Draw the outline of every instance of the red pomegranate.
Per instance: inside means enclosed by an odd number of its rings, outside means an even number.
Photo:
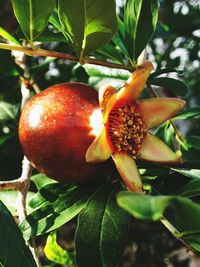
[[[82,83],[73,82],[75,83],[64,83],[55,85],[48,88],[39,94],[30,99],[23,109],[19,123],[19,137],[24,153],[33,166],[39,171],[56,180],[66,182],[72,182],[79,183],[102,175],[105,164],[101,163],[87,163],[85,159],[85,155],[88,148],[96,136],[94,124],[100,125],[101,117],[101,113],[98,104],[98,94],[94,89]]]

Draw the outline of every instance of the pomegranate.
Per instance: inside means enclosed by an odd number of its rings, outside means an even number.
[[[101,132],[101,112],[98,103],[98,94],[94,89],[82,83],[75,82],[73,83],[63,83],[52,86],[30,99],[23,108],[19,123],[19,137],[24,153],[33,166],[39,171],[54,179],[59,181],[80,183],[96,177],[102,176],[103,169],[105,169],[105,163],[87,163],[85,157],[86,151],[98,133],[99,128]]]

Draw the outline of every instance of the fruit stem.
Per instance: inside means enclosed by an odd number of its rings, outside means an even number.
[[[43,49],[37,48],[36,47],[33,49],[29,47],[26,47],[14,45],[2,43],[0,43],[0,49],[20,51],[30,56],[41,56],[48,57],[59,58],[77,62],[80,62],[80,59],[77,57],[73,55],[60,52],[47,50]],[[130,66],[127,66],[122,64],[118,64],[100,60],[95,59],[87,57],[81,59],[81,64],[91,64],[103,66],[111,68],[128,70],[128,71],[132,72],[134,71],[134,67]]]

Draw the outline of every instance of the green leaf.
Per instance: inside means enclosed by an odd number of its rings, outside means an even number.
[[[121,51],[114,46],[113,44],[109,43],[105,44],[105,45],[100,47],[97,51],[97,53],[99,53],[107,57],[108,58],[112,59],[115,62],[121,64],[123,64],[123,58],[121,54]]]
[[[182,238],[186,242],[193,248],[200,251],[200,219],[199,221],[200,213],[200,205],[186,198],[177,196],[158,196],[142,195],[137,193],[129,192],[120,192],[117,197],[117,201],[120,206],[130,213],[135,217],[139,219],[148,220],[157,220],[162,219],[166,209],[169,207],[170,214],[169,219],[165,219],[166,225],[168,225],[168,229],[177,237]]]
[[[0,28],[0,36],[1,36],[12,43],[16,44],[17,45],[21,46],[21,45],[15,37],[11,35],[11,34],[1,27]]]
[[[109,41],[117,30],[117,23],[115,7],[115,1],[113,0],[74,0],[68,1],[58,0],[58,10],[60,21],[64,30],[70,38],[74,48],[77,56],[84,57]]]
[[[18,192],[16,191],[11,191],[8,190],[4,191],[0,191],[0,201],[2,201],[7,208],[12,214],[13,216],[17,216],[16,207],[17,200],[18,196]],[[33,197],[34,193],[29,191],[27,195],[27,201],[28,201]],[[32,211],[32,210],[27,204],[27,211],[28,213]]]
[[[49,21],[56,29],[62,33],[65,38],[65,39],[68,43],[70,40],[70,36],[69,38],[68,33],[66,33],[63,29],[58,16],[58,13],[55,12],[54,11],[50,17]]]
[[[26,240],[33,236],[37,236],[51,231],[61,226],[73,218],[85,207],[86,203],[92,192],[91,188],[88,185],[87,188],[81,186],[72,188],[68,186],[63,188],[58,182],[53,184],[48,184],[44,186],[40,189],[39,193],[36,197],[39,199],[34,199],[34,205],[38,204],[38,208],[28,215],[24,221],[20,225],[20,227]],[[33,201],[31,206],[33,207]],[[43,200],[43,204],[41,203]]]
[[[44,43],[61,42],[67,42],[66,38],[64,37],[62,33],[57,32],[53,32],[53,31],[49,29],[45,29],[37,38],[35,38],[36,41]]]
[[[124,37],[125,33],[124,22],[118,17],[117,16],[118,22],[118,30],[114,36],[113,35],[112,40],[115,44],[120,50],[129,61],[130,62],[132,63],[132,61],[130,57],[129,56],[127,48],[124,42]]]
[[[120,88],[126,81],[129,77],[130,76],[130,72],[125,70],[116,69],[112,69],[105,67],[92,65],[90,64],[84,64],[84,66],[83,66],[89,76],[89,83],[98,90],[99,88],[107,83],[108,83],[117,88]]]
[[[143,0],[142,2],[142,6],[138,23],[135,44],[135,59],[137,58],[146,47],[152,36],[155,31],[157,23],[158,17],[158,0],[151,0],[147,1]]]
[[[56,239],[57,237],[56,232],[54,231],[48,235],[45,247],[44,246],[44,251],[47,258],[52,261],[58,264],[65,265],[74,265],[75,263],[75,259],[73,254],[65,250],[59,245],[58,244]]]
[[[162,140],[173,150],[174,150],[174,144],[175,132],[173,126],[168,122],[167,122],[163,124],[156,129],[154,133]]]
[[[151,220],[155,221],[160,219],[162,216],[166,208],[169,204],[170,202],[173,198],[172,197],[160,196],[153,197],[149,195],[142,195],[138,193],[128,192],[120,192],[117,197],[117,201],[120,207],[121,207],[127,211],[135,217],[139,219],[146,220]]]
[[[200,137],[198,136],[192,136],[188,137],[185,141],[186,142],[188,147],[198,149],[196,150],[200,150]]]
[[[170,170],[169,168],[163,167],[149,167],[145,168],[139,168],[140,175],[142,176],[142,179],[154,179],[160,176],[164,176],[169,174]]]
[[[41,187],[39,191],[32,197],[28,203],[31,208],[36,209],[40,207],[40,206],[44,206],[54,202],[56,201],[58,197],[64,194],[70,190],[72,188],[74,188],[70,185],[65,185],[65,186],[60,183],[56,182],[57,183],[48,183]]]
[[[151,37],[155,30],[157,24],[158,12],[158,4],[157,0],[141,1],[143,0],[127,0],[125,6],[124,16],[125,34],[125,42],[129,51],[129,55],[132,59],[132,62],[136,60],[148,43]]]
[[[31,179],[34,183],[38,190],[39,189],[42,187],[42,186],[53,183],[56,183],[56,181],[46,176],[45,174],[39,173],[40,174],[33,175],[31,178]]]
[[[128,49],[129,56],[134,60],[135,60],[135,47],[137,28],[139,19],[142,6],[142,0],[127,0],[125,4],[124,13],[124,17],[125,37],[125,42]]]
[[[187,140],[182,144],[180,144],[180,148],[184,161],[189,162],[193,162],[200,161],[200,150],[192,147],[188,142]]]
[[[189,200],[185,198],[177,198],[173,205],[174,212],[175,218],[175,225],[179,232],[177,236],[178,237],[183,239],[191,245],[189,246],[191,246],[198,251],[200,251],[200,219],[199,221],[200,215],[200,205]]]
[[[16,109],[15,109],[14,105],[13,105],[9,103],[4,101],[0,101],[0,121],[15,120],[16,113]]]
[[[25,266],[28,267],[36,267],[36,263],[34,261],[32,254],[29,249],[26,245],[21,233],[16,224],[12,216],[3,203],[0,200],[0,264],[5,267],[14,267],[12,266],[19,267]]]
[[[175,69],[176,68],[165,68],[157,70],[150,75],[149,79],[155,78],[156,77],[162,74],[170,73],[175,72],[181,75],[182,73],[183,75],[183,71]]]
[[[200,107],[193,107],[195,108],[191,108],[188,110],[183,111],[178,113],[179,114],[175,116],[174,115],[173,120],[177,120],[192,119],[199,119],[200,117]]]
[[[188,93],[188,88],[185,84],[185,83],[179,80],[167,77],[161,77],[159,78],[153,78],[149,80],[151,84],[166,88],[167,88],[172,92],[179,96],[186,96]]]
[[[10,132],[12,133],[8,133],[2,136],[0,136],[0,146],[4,145],[6,142],[16,136],[18,134],[15,132]]]
[[[187,183],[181,188],[180,189],[179,191],[178,189],[178,194],[184,197],[188,197],[189,198],[193,197],[200,196],[200,170],[198,170],[199,172],[198,178],[195,178]]]
[[[40,35],[46,27],[48,23],[49,18],[53,10],[55,5],[55,1],[53,0],[12,0],[13,10],[14,8],[14,13],[19,23],[22,30],[26,36],[30,41],[32,43],[34,39]]]
[[[0,74],[3,74],[9,76],[19,76],[20,74],[18,69],[19,67],[15,64],[14,60],[11,56],[10,52],[2,51],[0,51]]]
[[[127,235],[129,220],[129,215],[117,206],[116,201],[116,195],[120,188],[116,185],[111,185],[105,184],[91,197],[88,203],[79,216],[77,229],[75,238],[76,248],[77,265],[80,267],[92,267],[96,266],[107,267],[113,267],[118,264],[123,251]]]
[[[185,176],[190,178],[194,178],[194,179],[196,178],[200,178],[200,171],[199,169],[195,169],[179,168],[171,168],[172,170],[177,172]]]

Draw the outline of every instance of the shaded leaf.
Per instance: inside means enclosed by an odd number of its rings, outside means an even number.
[[[114,44],[109,43],[105,44],[106,45],[100,47],[97,51],[97,53],[99,53],[107,57],[108,58],[112,59],[113,61],[119,63],[119,64],[123,64],[123,59],[119,49],[118,49],[113,45]]]
[[[197,177],[199,178],[195,178],[190,181],[183,186],[183,187],[179,189],[181,190],[178,190],[178,194],[184,197],[189,197],[187,198],[195,197],[200,195],[200,169],[199,171],[198,169],[199,173]]]
[[[183,159],[187,162],[195,162],[200,161],[200,150],[192,147],[190,147],[192,146],[185,141],[183,144],[180,144],[180,148],[182,155]]]
[[[183,75],[183,71],[175,69],[176,68],[165,68],[157,70],[156,71],[151,74],[150,73],[149,79],[151,79],[160,75],[163,74],[175,72],[181,75],[182,73]]]
[[[31,253],[29,249],[26,245],[21,233],[16,224],[12,216],[3,203],[0,200],[0,262],[2,266],[9,267],[14,267],[12,266],[19,267],[25,266],[28,267],[36,267],[36,264]]]
[[[0,146],[4,145],[6,142],[16,136],[16,133],[14,132],[10,133],[9,133],[2,136],[0,136]]]
[[[163,167],[149,167],[145,168],[139,168],[140,175],[142,176],[142,179],[154,179],[160,176],[164,176],[169,174],[170,170],[169,168]]]
[[[118,30],[114,36],[113,35],[112,39],[115,44],[120,50],[128,60],[132,63],[132,61],[130,57],[126,46],[124,42],[124,37],[125,33],[124,22],[118,17],[117,16],[118,22]]]
[[[200,169],[194,169],[178,168],[170,168],[173,170],[185,176],[191,178],[195,178],[193,179],[197,178],[200,178]]]
[[[113,0],[108,1],[104,0],[81,0],[66,1],[58,0],[58,10],[60,21],[64,30],[70,38],[71,41],[75,50],[76,54],[82,58],[95,50],[109,41],[117,29],[117,23],[115,7],[115,1]]]
[[[167,88],[174,93],[179,96],[186,96],[188,93],[188,89],[184,82],[183,82],[179,80],[167,77],[162,77],[158,78],[154,78],[150,79],[150,82],[151,84],[166,88]]]
[[[76,249],[77,265],[80,267],[92,267],[96,266],[107,267],[113,267],[118,264],[123,251],[128,229],[129,221],[129,215],[117,206],[116,201],[116,194],[120,188],[116,185],[110,185],[106,184],[100,188],[90,199],[88,203],[79,216],[78,223],[75,240],[76,244]]]
[[[156,28],[158,17],[158,1],[156,0],[151,0],[147,1],[143,0],[142,2],[142,6],[138,23],[136,36],[135,45],[135,58],[137,58],[146,47],[152,36]]]
[[[158,12],[158,4],[157,0],[141,1],[143,0],[127,0],[125,6],[124,16],[125,36],[124,42],[125,42],[129,52],[129,55],[134,63],[135,59],[136,60],[148,43],[151,37],[155,30],[157,24]]]
[[[19,71],[19,67],[15,64],[14,59],[12,58],[10,53],[5,51],[0,51],[0,74],[3,74],[9,76],[18,76],[20,75]]]
[[[159,137],[162,140],[173,150],[174,150],[174,144],[175,132],[173,126],[168,122],[167,122],[163,124],[156,129],[154,133],[155,133],[155,135]]]

